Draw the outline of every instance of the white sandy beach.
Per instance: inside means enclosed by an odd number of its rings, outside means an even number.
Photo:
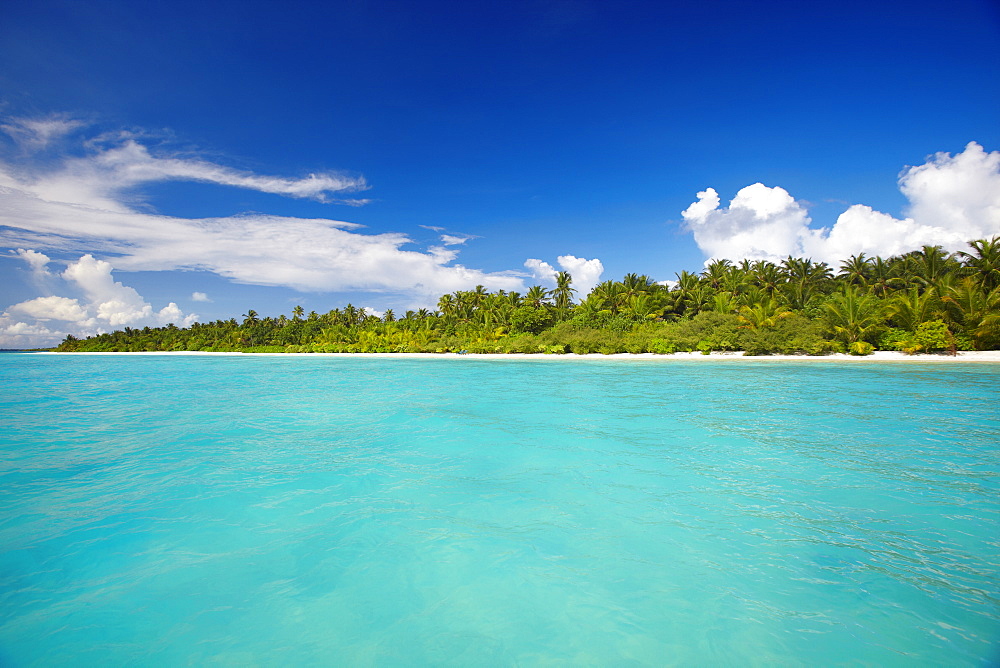
[[[359,357],[405,359],[507,360],[543,360],[548,361],[593,360],[653,361],[661,362],[680,361],[715,361],[766,362],[770,361],[867,363],[876,362],[921,363],[1000,363],[1000,351],[963,351],[954,356],[947,354],[924,354],[910,355],[893,351],[877,351],[867,356],[856,356],[840,353],[817,356],[795,355],[776,355],[746,356],[741,352],[714,352],[708,355],[697,352],[681,352],[665,355],[649,353],[639,354],[620,353],[607,355],[599,354],[469,354],[447,353],[261,353],[182,351],[156,351],[152,352],[40,352],[31,354],[52,355],[145,355],[198,356],[271,356],[291,357],[296,356],[352,358]]]

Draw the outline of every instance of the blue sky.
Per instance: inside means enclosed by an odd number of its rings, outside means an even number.
[[[682,269],[699,270],[710,257],[778,257],[800,253],[833,263],[855,251],[888,255],[930,242],[958,249],[966,239],[1000,233],[1000,9],[995,2],[640,2],[532,1],[486,4],[451,2],[56,2],[5,3],[0,42],[0,346],[45,345],[65,336],[146,324],[238,317],[251,307],[264,314],[290,313],[295,303],[322,312],[349,302],[378,310],[433,306],[439,294],[481,283],[493,289],[523,289],[568,268],[581,288],[634,271],[667,281]]]

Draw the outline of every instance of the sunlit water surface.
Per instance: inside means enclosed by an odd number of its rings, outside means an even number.
[[[457,665],[988,665],[1000,657],[1000,364],[939,365],[813,362],[410,359],[291,357],[46,356],[4,354],[0,364],[0,665]]]

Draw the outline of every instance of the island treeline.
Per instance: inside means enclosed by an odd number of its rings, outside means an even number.
[[[489,292],[482,287],[441,296],[435,310],[387,311],[380,317],[350,305],[321,314],[294,307],[291,316],[262,317],[252,309],[238,319],[193,324],[190,328],[166,327],[121,330],[80,339],[68,335],[56,351],[150,351],[528,353],[671,353],[681,351],[744,351],[748,354],[824,354],[841,351],[863,356],[877,349],[916,352],[999,349],[1000,345],[1000,237],[969,242],[969,250],[951,254],[936,245],[889,258],[855,255],[842,262],[836,271],[823,262],[791,257],[779,262],[714,260],[699,274],[683,271],[667,286],[642,275],[628,274],[621,281],[605,280],[577,303],[571,275],[561,271],[554,291],[535,285],[526,292]]]

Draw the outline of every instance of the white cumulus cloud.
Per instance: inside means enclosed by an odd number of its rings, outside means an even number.
[[[720,198],[713,188],[698,193],[698,200],[681,214],[693,233],[698,246],[711,257],[741,258],[748,257],[777,260],[787,256],[800,254],[804,236],[809,234],[807,211],[794,200],[788,192],[779,187],[771,188],[757,182],[740,190],[727,208],[719,209]]]
[[[50,260],[45,254],[28,249],[18,248],[14,253],[25,261],[30,267],[33,273],[40,274],[48,274],[46,266]]]
[[[40,321],[48,321],[52,320],[68,322],[83,323],[87,322],[89,318],[87,311],[83,308],[78,300],[59,296],[45,296],[19,303],[9,307],[8,313],[16,316],[29,318]]]
[[[579,258],[572,255],[563,255],[556,258],[561,271],[569,272],[572,278],[572,286],[576,291],[577,299],[583,299],[599,282],[604,270],[602,262],[598,258],[590,259]],[[552,265],[539,259],[532,258],[525,261],[524,266],[529,269],[533,278],[547,283],[553,286],[556,284],[556,276],[559,270],[555,269]]]
[[[926,164],[906,169],[899,179],[900,188],[911,204],[907,212],[911,219],[924,226],[949,231],[965,240],[997,234],[1000,229],[1000,151],[987,152],[978,143],[970,142],[962,153],[952,156],[947,153],[937,153]]]
[[[71,263],[59,275],[64,290],[81,295],[77,297],[50,295],[25,301],[9,306],[0,316],[0,347],[47,347],[57,343],[68,334],[83,337],[128,326],[160,326],[172,323],[187,327],[198,319],[197,314],[184,314],[174,301],[157,311],[134,289],[114,280],[112,276],[112,265],[88,254]],[[49,259],[42,254],[30,250],[19,254],[30,264],[37,265],[42,257],[46,262],[39,268],[46,270]]]
[[[708,188],[681,214],[699,247],[708,258],[781,260],[787,256],[808,257],[834,265],[854,254],[890,256],[910,251],[923,245],[940,245],[951,251],[964,249],[968,241],[1000,234],[1000,152],[987,152],[973,141],[960,154],[937,153],[923,165],[905,168],[898,179],[899,188],[909,201],[905,218],[899,219],[861,204],[850,206],[830,228],[813,228],[805,207],[782,188],[754,184],[739,191],[728,207],[720,208],[720,198],[714,189]]]
[[[14,320],[5,314],[0,314],[0,348],[7,349],[23,349],[49,347],[65,338],[66,333],[60,330],[51,330],[45,325]]]

